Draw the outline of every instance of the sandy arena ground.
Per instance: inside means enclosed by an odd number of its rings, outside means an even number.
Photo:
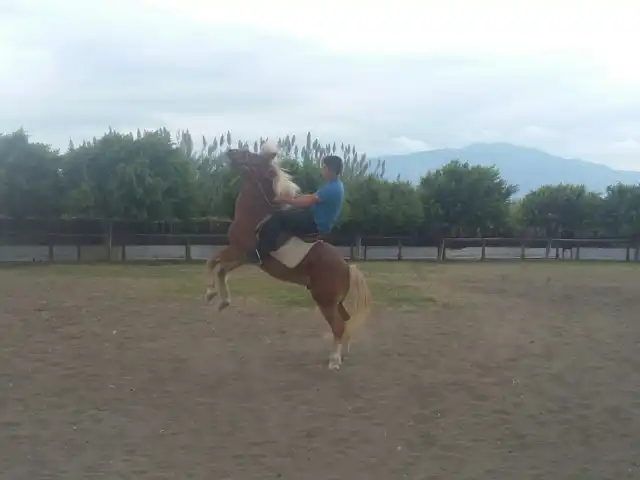
[[[203,265],[67,265],[0,268],[0,476],[1,480],[78,479],[342,479],[613,479],[640,478],[640,265],[566,262],[434,264],[391,262],[362,264],[377,302],[375,314],[338,373],[325,369],[330,343],[323,335],[329,330],[302,289],[282,284],[249,267],[230,280],[236,305],[222,314],[203,302],[204,278]]]

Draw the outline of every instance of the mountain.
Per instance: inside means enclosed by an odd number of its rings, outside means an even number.
[[[420,178],[428,171],[436,169],[454,159],[473,164],[488,165],[496,165],[505,179],[511,183],[519,185],[518,197],[543,185],[563,183],[583,184],[592,191],[603,192],[606,186],[617,182],[628,183],[640,183],[640,172],[634,171],[615,170],[607,166],[578,159],[563,158],[532,148],[503,143],[477,143],[458,149],[442,149],[399,155],[382,156],[386,161],[386,177],[393,180],[399,175],[402,180],[408,180],[415,184],[419,183]]]

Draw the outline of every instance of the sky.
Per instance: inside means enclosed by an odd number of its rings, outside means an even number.
[[[165,126],[171,130],[188,129],[195,135],[210,138],[230,129],[233,138],[251,141],[257,138],[311,132],[323,142],[351,143],[371,156],[498,141],[536,147],[561,156],[583,158],[619,168],[640,170],[640,65],[638,58],[640,1],[539,0],[535,2],[492,0],[353,0],[293,1],[287,0],[218,2],[197,0],[21,0],[0,0],[0,131],[9,132],[22,126],[36,139],[66,150],[70,138],[77,142],[102,134],[110,127],[124,131]]]

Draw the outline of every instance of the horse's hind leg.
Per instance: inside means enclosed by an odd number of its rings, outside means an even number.
[[[239,260],[232,260],[232,261],[221,263],[217,270],[215,280],[217,285],[217,289],[220,294],[220,302],[218,308],[218,312],[223,310],[231,305],[231,296],[228,281],[228,274],[244,264],[244,262]]]
[[[223,310],[231,305],[231,298],[228,283],[227,273],[231,270],[228,271],[226,266],[221,264],[217,270],[215,280],[218,292],[220,293],[220,302],[218,306],[218,312]]]
[[[216,254],[218,255],[213,255],[206,261],[207,269],[212,275],[211,281],[206,290],[205,299],[208,303],[209,302],[213,301],[218,294],[216,279],[217,271],[219,267],[220,263],[220,254]]]
[[[228,246],[216,255],[210,258],[207,262],[208,268],[212,275],[212,279],[211,284],[207,288],[206,296],[205,297],[207,301],[212,301],[216,296],[220,295],[221,300],[217,310],[221,311],[231,305],[231,301],[227,276],[230,272],[244,264],[244,260],[239,260],[237,256],[237,251],[232,247]]]
[[[345,324],[343,318],[340,313],[337,304],[331,303],[333,304],[319,304],[319,308],[322,314],[329,324],[333,334],[333,343],[329,358],[328,368],[332,370],[336,370],[340,368],[342,361],[342,357],[343,337],[345,328]]]
[[[346,322],[351,318],[351,317],[347,310],[342,302],[339,302],[337,306],[338,312],[345,323]]]
[[[351,316],[346,309],[342,301],[337,305],[338,313],[345,324],[351,317]],[[350,354],[350,347],[351,343],[349,338],[347,338],[346,345],[346,354]]]

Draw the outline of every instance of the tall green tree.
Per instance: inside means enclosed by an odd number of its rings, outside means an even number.
[[[63,205],[60,200],[63,190],[63,180],[59,152],[44,144],[30,142],[28,135],[22,128],[12,133],[0,135],[0,208],[7,215],[17,218],[35,217],[40,218],[55,218],[63,212]]]
[[[384,162],[370,160],[353,145],[321,141],[309,132],[303,139],[288,135],[275,139],[281,151],[281,163],[304,193],[313,192],[322,184],[321,160],[324,155],[337,154],[344,158],[344,178],[347,197],[338,227],[344,231],[372,235],[412,234],[417,231],[430,235],[467,236],[504,234],[556,236],[568,229],[578,236],[590,235],[597,231],[613,236],[640,237],[640,185],[610,185],[602,197],[580,185],[546,185],[516,201],[511,199],[517,188],[505,181],[495,167],[474,166],[455,160],[437,170],[425,174],[417,188],[406,182],[384,180]],[[241,183],[226,161],[225,152],[229,147],[248,148],[257,153],[266,138],[247,141],[233,137],[230,131],[217,134],[209,141],[205,138],[196,141],[187,129],[172,136],[166,129],[125,134],[110,130],[101,137],[76,145],[72,141],[64,155],[47,145],[31,142],[24,129],[13,132],[0,135],[0,214],[18,218],[57,218],[62,215],[147,221],[186,220],[196,217],[232,217],[236,197]]]
[[[301,192],[306,193],[314,192],[323,184],[322,171],[316,164],[307,162],[301,162],[292,157],[286,157],[281,160],[280,165],[283,169],[292,175],[292,179],[300,188]]]
[[[385,181],[371,174],[363,178],[347,181],[346,186],[346,198],[344,211],[341,222],[345,229],[352,233],[375,235],[383,235],[390,231],[397,234],[417,232],[423,219],[422,205],[415,189],[407,182],[396,181],[392,182]]]
[[[632,185],[626,185],[618,183],[607,187],[602,204],[601,215],[603,227],[609,235],[627,237],[640,238],[640,184]]]
[[[313,138],[310,131],[308,132],[305,139],[305,144],[300,148],[296,143],[297,139],[295,135],[282,137],[277,139],[276,144],[285,157],[291,158],[301,162],[304,166],[313,165],[320,168],[322,159],[325,155],[338,155],[342,157],[344,163],[343,178],[347,180],[361,178],[370,175],[383,179],[385,172],[385,162],[381,158],[374,161],[367,158],[366,154],[358,152],[357,148],[353,145],[349,144],[341,144],[339,148],[335,142],[323,144],[318,138]]]
[[[602,200],[597,194],[588,191],[584,185],[561,184],[543,186],[523,197],[520,207],[521,224],[535,228],[541,234],[545,236],[558,236],[563,231],[569,231],[577,235],[585,234],[597,228],[600,220]]]
[[[69,150],[65,156],[64,173],[66,184],[68,209],[71,214],[107,219],[146,220],[168,220],[191,217],[197,210],[198,203],[195,166],[182,150],[174,144],[168,131],[162,129],[155,131],[145,132],[137,137],[112,131],[92,143],[86,142],[79,147]]]
[[[455,160],[421,178],[419,192],[423,207],[424,217],[424,229],[425,233],[447,236],[472,236],[481,235],[504,227],[508,222],[510,199],[517,190],[517,186],[508,183],[500,174],[497,168],[477,165],[472,167],[468,163]]]

